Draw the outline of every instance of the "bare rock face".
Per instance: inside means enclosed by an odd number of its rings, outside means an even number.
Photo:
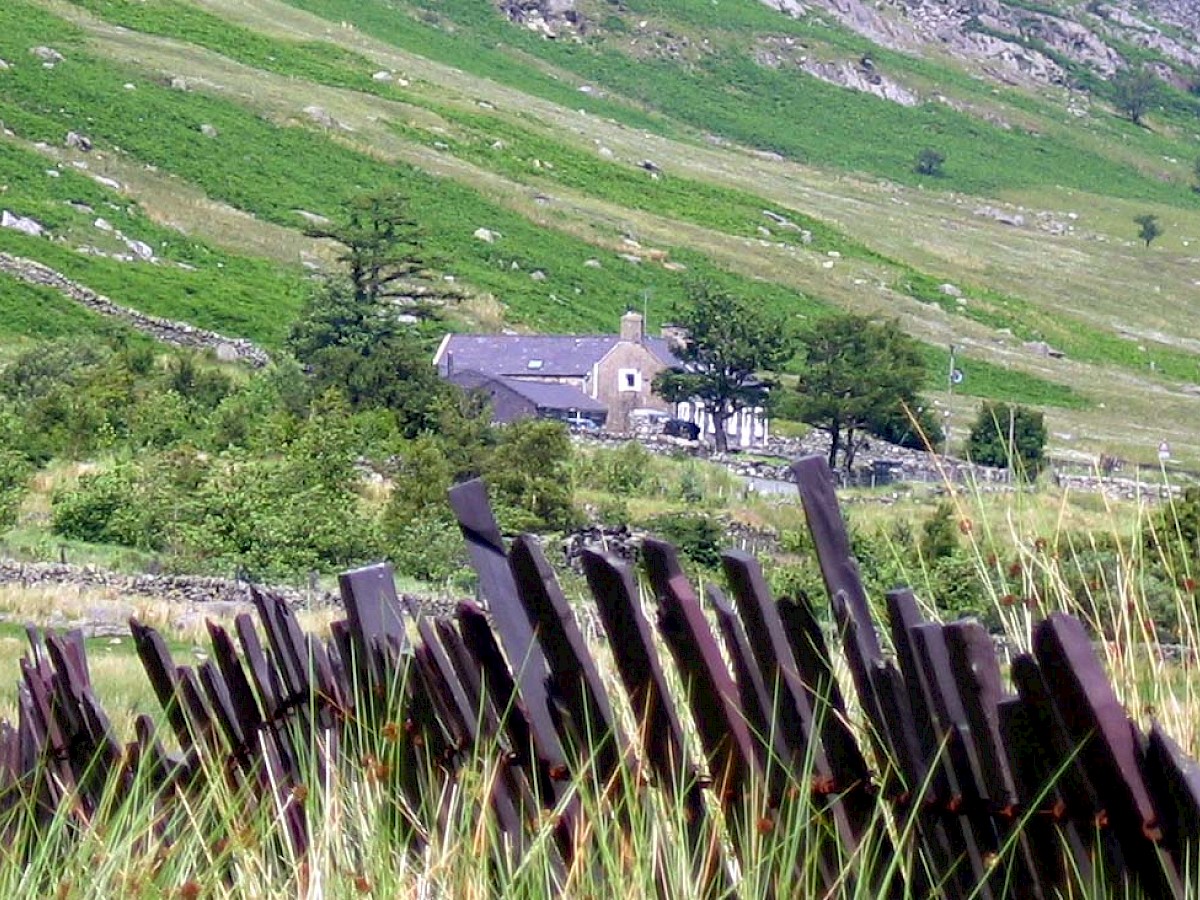
[[[1200,81],[1200,0],[1079,0],[1052,11],[1009,0],[802,0],[761,0],[782,13],[797,17],[818,9],[881,46],[920,56],[929,48],[975,64],[980,73],[1007,84],[1065,86],[1072,81],[1057,60],[1069,60],[1106,78],[1138,61],[1124,58],[1121,49],[1130,45],[1154,51],[1166,59],[1149,67],[1160,79],[1185,89]],[[907,89],[868,77],[848,64],[805,61],[804,69],[817,77],[905,104],[912,94]]]
[[[870,94],[903,106],[917,106],[921,100],[916,93],[881,75],[872,68],[846,61],[833,63],[809,62],[800,65],[803,70],[821,80],[854,90]]]

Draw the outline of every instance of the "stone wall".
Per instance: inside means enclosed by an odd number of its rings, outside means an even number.
[[[47,287],[58,291],[70,299],[95,312],[124,322],[133,328],[163,343],[174,346],[213,352],[219,360],[228,362],[239,361],[256,368],[264,367],[270,363],[270,356],[261,348],[245,338],[233,338],[176,321],[149,315],[120,305],[82,285],[35,261],[0,252],[0,272],[31,284]]]

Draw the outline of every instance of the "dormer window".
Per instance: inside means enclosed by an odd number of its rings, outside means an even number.
[[[527,363],[527,369],[535,371],[540,370],[543,366],[543,360],[539,359],[530,359]]]

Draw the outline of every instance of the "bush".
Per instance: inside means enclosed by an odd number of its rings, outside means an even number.
[[[0,532],[15,524],[18,510],[25,492],[26,484],[31,468],[22,455],[11,449],[0,447]]]
[[[953,504],[947,501],[941,501],[932,515],[923,523],[920,544],[921,557],[928,563],[950,556],[958,549],[958,520]]]
[[[681,554],[692,561],[705,567],[714,568],[720,564],[720,554],[727,541],[727,534],[720,522],[712,517],[698,513],[671,513],[655,517],[643,523],[647,529],[674,544]]]
[[[501,428],[499,443],[485,464],[484,475],[492,490],[497,516],[504,528],[511,531],[568,530],[578,525],[582,518],[573,505],[571,478],[572,446],[566,429],[561,423],[545,420],[523,419]]]
[[[1047,437],[1043,414],[1024,407],[1000,403],[984,403],[969,434],[967,448],[968,457],[977,464],[998,467],[1011,467],[1016,475],[1028,481],[1034,480],[1044,464],[1044,450]]]
[[[914,171],[918,174],[929,176],[939,176],[943,174],[943,167],[945,160],[944,154],[932,148],[923,148],[917,155],[914,165]]]
[[[165,547],[167,526],[162,499],[153,488],[147,475],[132,465],[124,465],[105,471],[83,476],[73,489],[56,492],[52,499],[52,527],[55,533],[68,538],[93,543],[118,544],[145,550],[158,551]]]

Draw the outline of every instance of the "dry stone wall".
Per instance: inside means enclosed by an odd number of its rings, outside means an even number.
[[[271,363],[266,351],[247,339],[229,337],[177,321],[149,315],[121,305],[64,276],[51,268],[32,260],[0,252],[0,272],[30,284],[51,288],[92,311],[124,322],[135,329],[163,343],[174,346],[213,352],[219,360],[230,362],[242,362],[259,369]]]

